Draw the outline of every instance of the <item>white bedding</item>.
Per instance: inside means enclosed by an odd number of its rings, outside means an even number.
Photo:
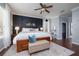
[[[13,40],[13,44],[17,44],[16,43],[17,40],[28,39],[28,36],[34,34],[36,38],[45,37],[50,37],[50,39],[52,39],[51,34],[47,32],[37,31],[38,32],[33,31],[35,32],[21,32],[17,35],[15,36]]]

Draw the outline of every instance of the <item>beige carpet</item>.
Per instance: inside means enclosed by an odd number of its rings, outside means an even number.
[[[50,49],[48,50],[42,51],[31,55],[34,56],[68,56],[73,54],[74,52],[70,50],[59,45],[54,43],[51,43],[50,45]],[[28,50],[17,53],[16,52],[16,46],[14,45],[12,45],[8,51],[3,55],[6,56],[29,56]]]

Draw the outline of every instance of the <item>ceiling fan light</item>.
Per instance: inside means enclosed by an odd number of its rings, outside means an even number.
[[[46,9],[42,8],[41,11],[44,11]]]

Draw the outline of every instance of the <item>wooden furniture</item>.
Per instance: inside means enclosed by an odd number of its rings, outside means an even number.
[[[19,52],[25,50],[29,49],[28,48],[28,42],[30,42],[26,39],[19,39],[21,40],[17,40],[16,47],[16,51]],[[37,40],[48,40],[50,43],[50,37],[40,37],[42,38],[37,38]]]
[[[27,50],[28,48],[28,40],[23,39],[21,40],[17,40],[17,44],[16,49],[17,47],[17,52],[24,51],[22,50]]]
[[[49,41],[45,40],[38,40],[40,41],[36,41],[35,43],[29,43],[28,46],[28,50],[30,55],[37,52],[47,49],[49,49],[50,45]]]

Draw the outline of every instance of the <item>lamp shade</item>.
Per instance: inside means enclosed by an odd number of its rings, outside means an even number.
[[[40,29],[41,30],[43,30],[42,26]]]
[[[53,29],[56,30],[56,26],[54,26]]]
[[[20,28],[17,26],[16,25],[15,30],[19,30]]]

